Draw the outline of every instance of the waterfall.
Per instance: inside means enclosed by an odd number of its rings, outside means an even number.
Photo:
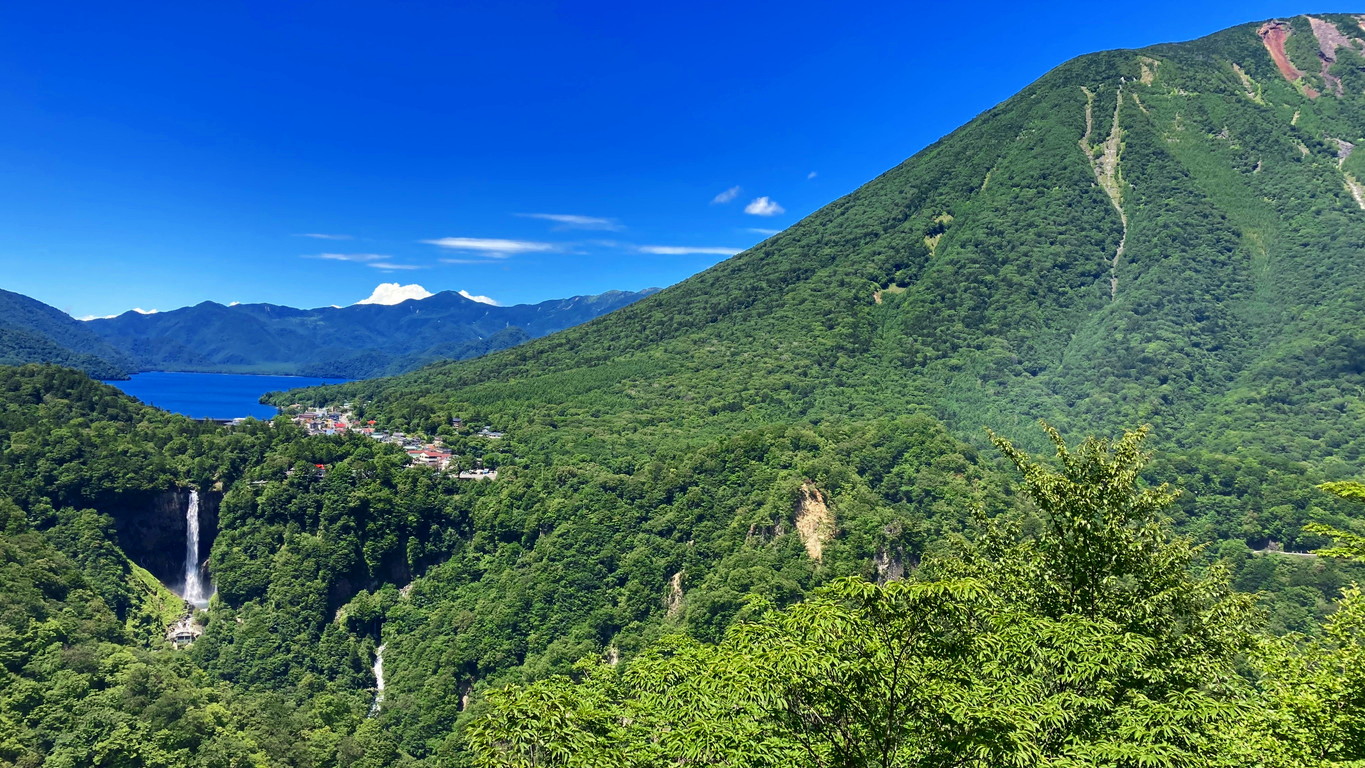
[[[377,715],[380,709],[384,696],[383,655],[386,648],[386,644],[382,644],[377,647],[373,670],[376,682],[376,694],[369,712],[369,717],[373,717]]]
[[[199,535],[200,531],[199,508],[199,496],[197,490],[191,489],[186,515],[187,528],[184,573],[185,574],[183,599],[197,607],[207,606],[199,565]]]

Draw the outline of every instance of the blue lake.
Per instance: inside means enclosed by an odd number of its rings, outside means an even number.
[[[148,372],[133,375],[128,381],[105,381],[149,405],[195,418],[227,419],[251,416],[260,419],[270,419],[277,413],[276,408],[257,402],[267,392],[324,384],[342,383],[347,380],[286,376],[193,373]]]

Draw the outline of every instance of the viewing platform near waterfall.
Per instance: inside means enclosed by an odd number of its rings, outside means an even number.
[[[176,648],[183,648],[191,644],[201,636],[204,631],[203,627],[195,622],[192,616],[186,616],[168,628],[165,637],[166,641]]]

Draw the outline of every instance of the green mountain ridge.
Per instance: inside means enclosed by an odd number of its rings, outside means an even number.
[[[131,369],[132,361],[76,320],[59,310],[20,294],[0,290],[0,365],[17,365],[36,362],[50,362],[78,369],[98,378],[124,378]]]
[[[1255,554],[1284,548],[1302,553],[1326,542],[1302,530],[1310,519],[1351,527],[1351,513],[1312,488],[1315,483],[1361,475],[1365,430],[1361,250],[1365,243],[1365,208],[1354,192],[1362,155],[1347,150],[1365,138],[1365,34],[1353,16],[1328,15],[1238,26],[1196,41],[1087,55],[1066,63],[900,165],[750,250],[614,314],[498,354],[397,377],[283,394],[278,402],[357,402],[369,418],[434,432],[454,416],[491,423],[510,435],[496,501],[475,506],[471,546],[415,584],[421,604],[396,608],[381,633],[389,644],[394,729],[436,751],[447,726],[469,718],[461,702],[469,692],[562,669],[584,655],[630,653],[671,627],[711,641],[746,612],[746,595],[782,604],[841,574],[875,579],[913,566],[979,509],[991,514],[1015,508],[983,448],[988,426],[1031,450],[1048,444],[1034,423],[1042,417],[1070,435],[1109,434],[1150,422],[1160,457],[1147,476],[1187,488],[1174,511],[1176,524],[1232,570],[1239,589],[1268,591],[1274,626],[1308,628],[1345,578],[1318,560]],[[818,561],[806,555],[807,499],[818,497],[829,512]],[[1288,80],[1275,61],[1284,29],[1285,55],[1307,74]],[[444,707],[408,708],[420,700],[451,702]]]
[[[537,426],[550,418],[546,406],[576,415],[586,430],[639,423],[640,438],[699,419],[713,434],[732,424],[875,417],[926,412],[972,440],[987,423],[1028,441],[1020,427],[1042,416],[1068,429],[1112,430],[1126,423],[1153,422],[1163,443],[1229,449],[1252,445],[1305,459],[1332,456],[1356,463],[1363,448],[1358,414],[1343,410],[1335,393],[1360,387],[1362,275],[1353,265],[1362,243],[1365,204],[1354,197],[1363,156],[1350,151],[1365,138],[1363,31],[1354,17],[1331,14],[1285,21],[1287,54],[1306,73],[1291,83],[1278,70],[1259,23],[1237,27],[1194,42],[1095,54],[1072,60],[887,173],[747,252],[607,318],[487,359],[345,390],[395,414],[482,408]],[[1347,42],[1314,67],[1336,34]],[[1208,428],[1222,419],[1240,422],[1231,432]],[[550,379],[574,381],[538,396]]]
[[[788,622],[798,634],[831,616],[828,586],[858,614],[897,594],[924,608],[904,637],[927,640],[918,687],[895,726],[923,728],[945,761],[996,765],[943,741],[943,721],[984,718],[988,738],[1010,747],[1020,724],[1058,737],[1045,753],[1080,765],[1201,764],[1152,743],[1178,742],[1189,755],[1256,731],[1240,747],[1272,766],[1343,765],[1365,753],[1359,730],[1359,598],[1349,598],[1361,567],[1306,554],[1329,543],[1311,521],[1359,532],[1359,508],[1315,485],[1360,476],[1365,384],[1359,255],[1365,243],[1365,205],[1354,192],[1365,125],[1365,32],[1352,16],[1326,15],[1239,26],[1197,41],[1078,57],[875,180],[745,253],[619,311],[506,351],[384,379],[279,394],[276,402],[353,403],[357,419],[441,439],[459,461],[498,467],[497,480],[474,481],[409,465],[403,449],[359,435],[309,436],[286,419],[227,429],[156,411],[71,371],[44,365],[0,370],[0,764],[360,766],[596,764],[582,741],[559,754],[537,752],[544,719],[602,738],[632,728],[650,751],[697,734],[634,718],[631,689],[659,689],[663,723],[679,723],[675,703],[715,690],[711,655],[741,621]],[[1066,569],[1118,568],[1104,586],[1118,615],[1138,615],[1157,632],[1139,636],[1101,620],[1078,645],[1068,607],[1018,655],[977,631],[937,636],[953,594],[994,599],[966,583],[944,591],[921,577],[926,562],[951,571],[961,545],[1075,552],[1093,534],[1133,545],[1086,552]],[[218,591],[189,650],[169,652],[142,626],[156,610],[118,542],[132,499],[192,486],[218,502],[208,570]],[[1137,478],[1139,433],[1121,439],[1126,460],[1108,466],[1109,444],[1088,442],[1064,468],[1079,537],[1059,548],[1046,495],[1057,478],[1003,441],[989,448],[985,425],[1027,448],[1052,442],[1033,422],[1041,416],[1076,438],[1151,422],[1155,461]],[[1043,690],[1065,706],[1027,711],[1004,731],[993,707],[952,714],[961,701],[936,686],[942,645],[1002,648],[1005,709]],[[738,765],[806,765],[773,752],[746,708],[769,691],[748,690],[695,720],[711,747],[745,733],[716,759]],[[1251,628],[1217,654],[1220,681],[1169,659],[1209,651],[1199,632],[1236,614],[1251,622],[1254,599],[1263,613],[1255,644],[1281,650],[1280,679],[1244,668]],[[831,695],[857,694],[882,660],[864,632],[794,655],[855,677],[820,677]],[[1250,722],[1239,709],[1186,717],[1185,703],[1222,686],[1282,685],[1288,706],[1266,708],[1274,723]],[[1356,602],[1340,635],[1344,709],[1300,685],[1339,674],[1294,651],[1326,642],[1322,621],[1346,598]],[[1093,719],[1112,704],[1181,721],[1157,734],[1139,720]],[[1011,564],[1002,584],[1035,588],[1038,560],[986,560]],[[1228,612],[1167,584],[1204,585],[1242,607]],[[513,744],[487,726],[508,713],[529,738]],[[1340,732],[1345,740],[1300,760],[1287,753]],[[1190,539],[1164,554],[1164,518]],[[1077,603],[1076,589],[1041,589],[1043,602]],[[1081,756],[1067,749],[1097,737],[1113,750]],[[1187,492],[1172,503],[1156,484],[1168,480]],[[1319,703],[1342,728],[1314,725]],[[1062,655],[1062,677],[1035,665]],[[620,760],[649,762],[620,742]],[[877,615],[847,626],[886,627]]]

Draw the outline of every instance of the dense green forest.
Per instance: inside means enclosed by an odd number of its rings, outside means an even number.
[[[1175,495],[1165,486],[1139,488],[1141,430],[1114,442],[1090,439],[1073,451],[1053,430],[1058,466],[1038,463],[1001,437],[994,440],[1022,475],[1023,491],[1038,516],[1032,535],[997,525],[922,564],[909,579],[878,583],[850,577],[823,587],[806,600],[734,626],[718,644],[678,636],[653,644],[627,665],[587,660],[568,675],[495,691],[468,734],[476,764],[487,766],[646,766],[688,763],[738,766],[1085,765],[1247,766],[1356,765],[1365,755],[1365,596],[1351,588],[1319,640],[1257,636],[1251,600],[1232,590],[1221,567],[1195,570],[1196,551],[1187,540],[1171,539],[1160,515]],[[1364,538],[1349,537],[1333,556],[1365,558]],[[1365,485],[1348,483],[1330,490],[1361,498]]]
[[[370,669],[377,602],[367,590],[406,581],[459,546],[470,501],[485,485],[456,490],[450,477],[408,467],[402,450],[364,438],[309,437],[286,420],[247,423],[229,430],[149,408],[74,371],[53,367],[0,368],[0,488],[0,545],[3,549],[0,634],[5,680],[0,689],[0,760],[17,765],[348,765],[364,755],[375,726],[365,724],[374,682]],[[187,652],[166,651],[162,635],[184,606],[120,548],[121,527],[158,492],[179,486],[223,490],[211,570],[219,592],[206,615],[206,634]]]
[[[1015,507],[1012,485],[990,453],[985,426],[1034,451],[1049,444],[1033,424],[1042,417],[1068,435],[1109,434],[1150,423],[1157,455],[1144,477],[1187,489],[1169,510],[1176,531],[1205,544],[1198,561],[1225,563],[1238,590],[1261,591],[1271,631],[1314,633],[1352,577],[1307,553],[1328,543],[1307,522],[1350,528],[1356,513],[1315,486],[1360,476],[1365,417],[1360,252],[1365,236],[1356,145],[1365,139],[1365,83],[1358,83],[1359,43],[1332,41],[1362,37],[1354,17],[1291,18],[1288,55],[1301,70],[1341,80],[1340,90],[1282,76],[1261,23],[1237,27],[1195,42],[1089,55],[1064,64],[1015,96],[880,177],[760,245],[687,281],[593,322],[477,361],[434,366],[404,376],[281,396],[278,402],[348,400],[389,423],[433,431],[453,416],[480,419],[509,432],[524,466],[507,492],[551,466],[554,473],[535,496],[509,498],[500,514],[523,524],[506,544],[522,565],[516,580],[449,561],[413,591],[466,593],[550,625],[562,648],[531,644],[440,683],[452,696],[500,678],[489,670],[511,664],[532,678],[596,644],[627,654],[644,649],[618,596],[635,590],[624,548],[602,546],[598,530],[628,530],[636,540],[653,534],[655,520],[676,520],[652,547],[704,553],[708,518],[729,530],[700,560],[721,563],[719,571],[685,562],[653,574],[648,593],[694,637],[716,643],[754,594],[782,604],[833,578],[914,566],[978,504],[990,514]],[[433,738],[439,714],[403,712],[404,702],[421,700],[445,667],[411,658],[439,636],[488,635],[486,612],[472,611],[473,630],[450,631],[443,595],[394,634],[392,716],[401,732]],[[740,485],[716,486],[714,468],[684,475],[690,507],[716,502],[709,516],[676,518],[677,491],[647,495],[662,474],[738,453],[762,458],[734,473]],[[873,461],[858,446],[892,444],[909,422],[941,435],[936,461],[961,455],[960,469],[936,476],[914,451]],[[828,504],[837,532],[817,563],[801,562],[795,517],[814,488]],[[595,574],[568,595],[524,574]],[[966,479],[981,476],[960,489],[936,487],[940,478]],[[801,432],[817,442],[807,452],[787,442]],[[611,620],[604,628],[589,616],[609,605]],[[768,546],[789,550],[758,569]],[[568,602],[560,615],[539,607]]]
[[[1020,735],[1016,757],[1048,753],[1082,720],[1095,749],[1113,748],[1095,729],[1163,726],[1162,718],[1203,717],[1200,733],[1175,745],[1196,755],[1260,742],[1229,738],[1221,705],[1259,706],[1256,729],[1299,728],[1297,739],[1317,738],[1302,708],[1351,694],[1311,654],[1359,654],[1359,639],[1336,603],[1358,604],[1348,585],[1358,572],[1315,559],[1169,539],[1168,518],[1179,518],[1175,494],[1138,478],[1140,431],[1114,444],[1094,440],[1058,457],[1065,479],[1011,447],[980,453],[923,416],[852,427],[768,427],[733,436],[687,456],[661,457],[631,476],[590,465],[535,468],[508,445],[499,482],[463,482],[407,463],[397,448],[360,437],[308,437],[285,419],[224,429],[156,411],[69,370],[0,367],[4,440],[3,600],[0,758],[14,765],[394,765],[526,764],[572,744],[570,765],[597,765],[637,751],[612,723],[614,708],[652,707],[638,734],[680,717],[679,733],[711,733],[696,749],[733,750],[724,765],[807,764],[777,703],[798,693],[765,690],[776,671],[822,677],[839,658],[807,657],[800,642],[828,645],[824,636],[772,643],[794,627],[846,634],[844,622],[920,626],[909,659],[958,649],[942,663],[1005,677],[948,681],[979,703],[1021,695],[1020,669],[988,667],[986,654],[1020,633],[1074,655],[1032,673],[1072,675],[1093,688],[1120,668],[1141,679],[1122,691],[1172,697],[1180,686],[1155,674],[1229,685],[1146,711],[1108,689],[1080,691],[1105,705],[1049,697],[972,714],[977,739],[982,721],[1021,723],[1062,706],[1056,727]],[[217,587],[201,638],[185,652],[166,649],[160,636],[177,603],[116,545],[129,497],[179,483],[223,491],[210,567]],[[881,699],[877,649],[860,646],[847,688]],[[386,646],[387,696],[374,714],[372,660]],[[958,748],[925,742],[926,721],[895,736],[906,751]],[[1061,579],[1081,576],[1038,571],[1038,559],[1096,577],[1096,595]],[[643,766],[680,747],[667,739],[630,758]],[[1360,542],[1349,532],[1323,526],[1321,542],[1339,538],[1345,556]],[[563,734],[525,713],[566,710]],[[1072,620],[1091,599],[1106,612],[1082,626]],[[1310,681],[1275,675],[1290,663],[1313,667]],[[1328,485],[1349,505],[1358,485]],[[1064,521],[1049,491],[1073,506]],[[747,658],[757,648],[796,654]],[[734,669],[718,683],[702,670]],[[905,701],[942,698],[937,687]],[[1232,590],[1251,579],[1265,593]],[[1170,648],[1189,648],[1190,658],[1172,660]],[[1308,488],[1328,508],[1336,496]],[[1071,563],[1070,546],[1094,562]]]
[[[497,481],[479,482],[409,466],[401,450],[360,436],[309,437],[283,418],[225,429],[150,410],[74,372],[51,367],[0,368],[0,486],[3,490],[0,759],[16,765],[790,765],[1345,766],[1365,760],[1360,539],[1365,331],[1358,254],[1365,243],[1365,191],[1353,146],[1365,140],[1365,58],[1320,30],[1359,30],[1353,17],[1292,18],[1285,53],[1308,75],[1286,80],[1255,23],[1190,43],[1090,55],[1068,63],[906,162],[763,244],[691,279],[585,325],[476,360],[432,366],[403,376],[275,395],[274,403],[350,404],[382,427],[441,437],[498,465]],[[157,494],[193,487],[217,514],[208,569],[217,588],[196,643],[174,652],[161,639],[169,598],[146,574],[163,567],[138,548],[137,516]],[[454,418],[506,433],[496,444],[459,432]],[[383,647],[383,701],[374,669]]]

